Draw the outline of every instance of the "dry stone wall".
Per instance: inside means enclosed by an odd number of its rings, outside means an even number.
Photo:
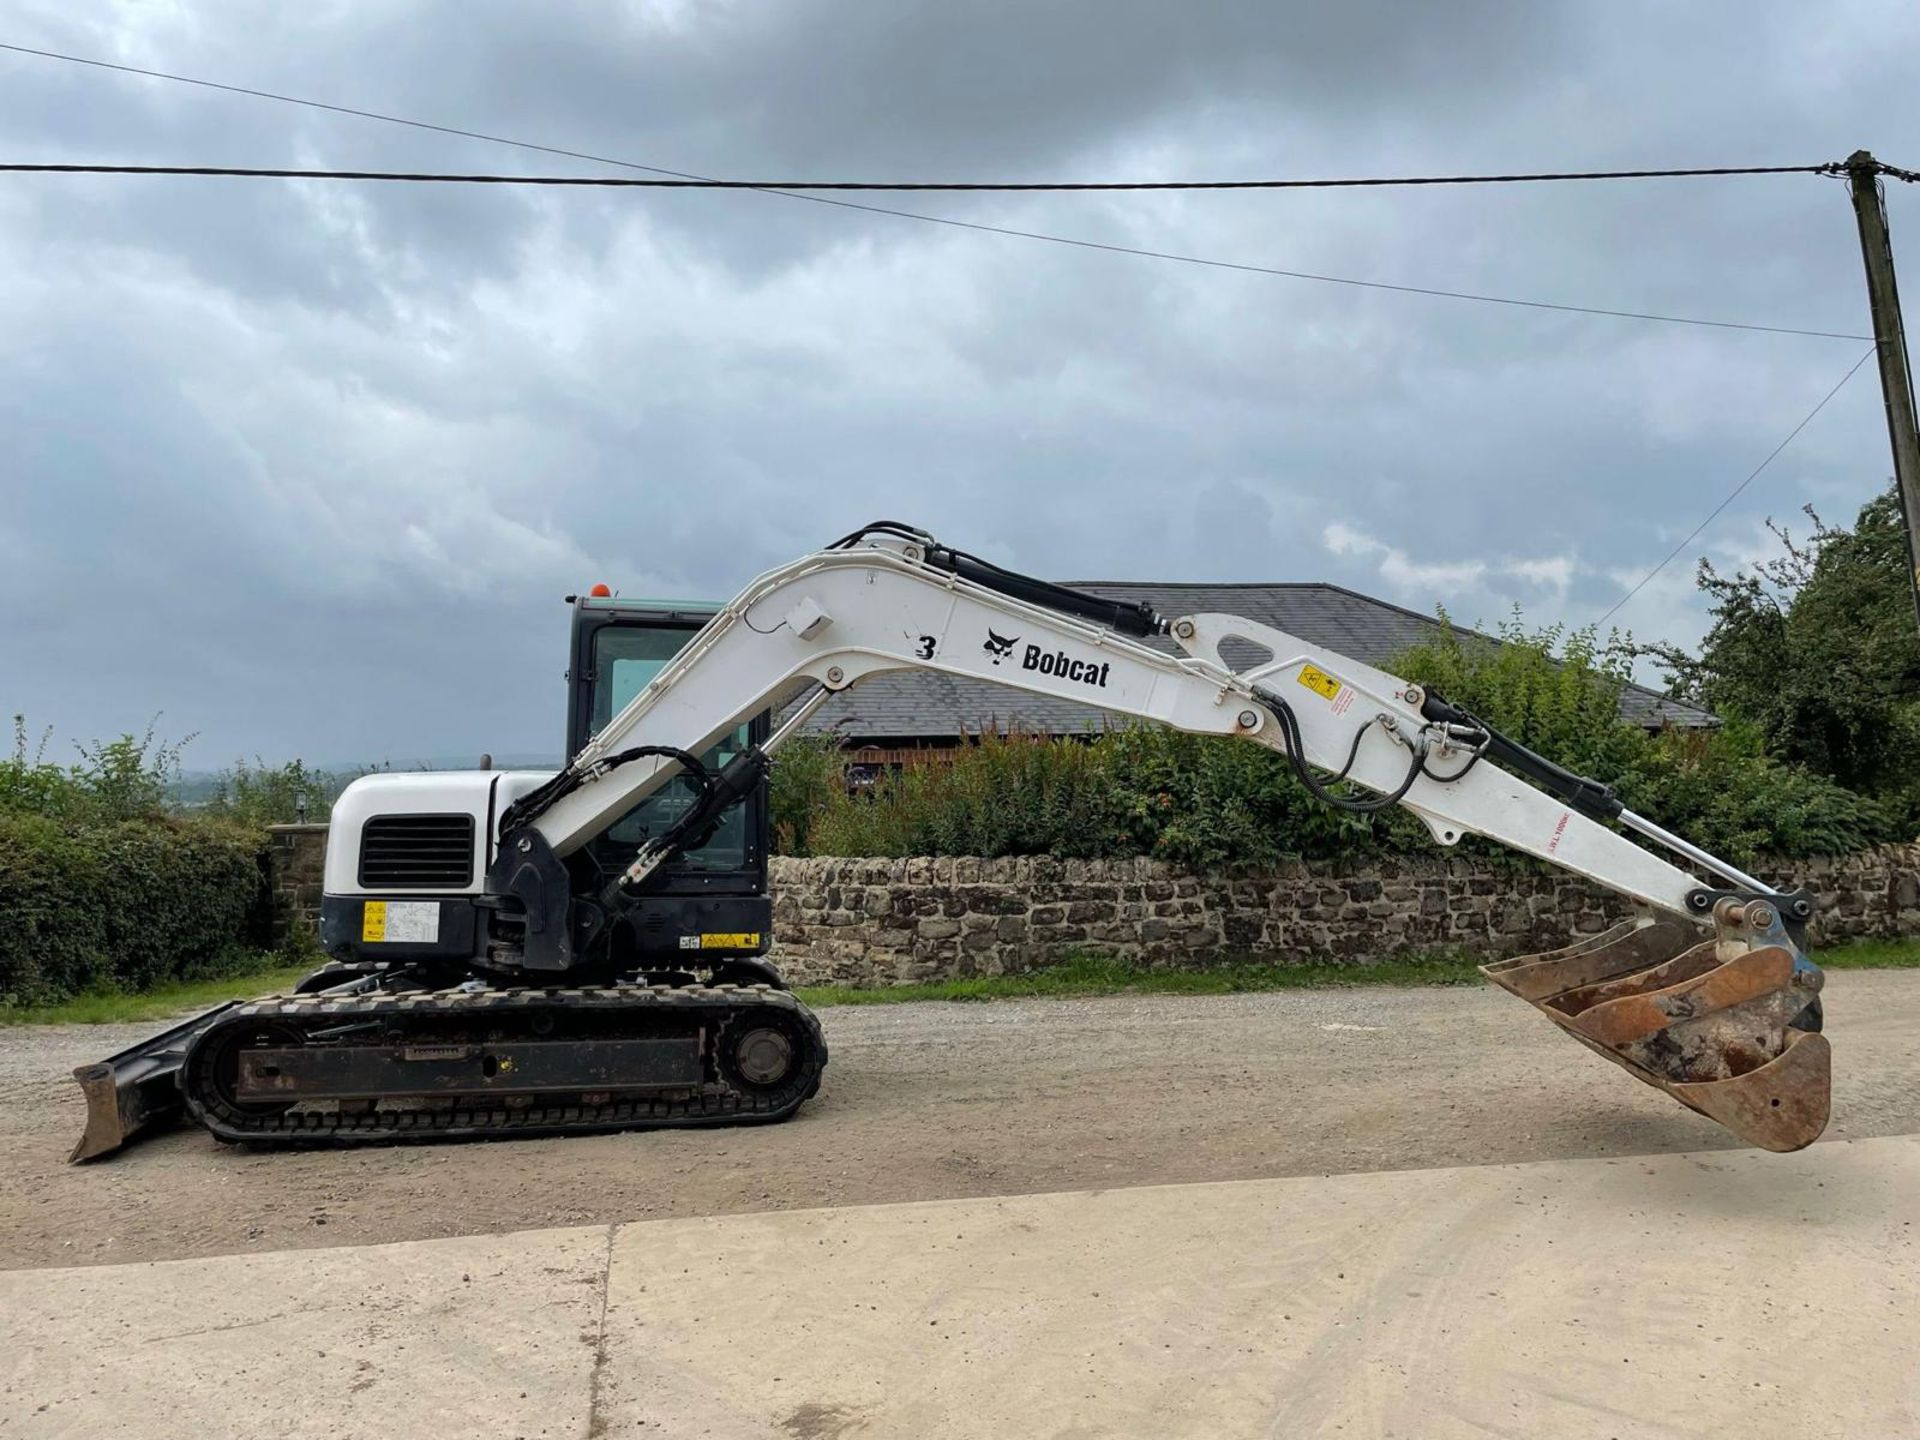
[[[1089,861],[1033,857],[775,860],[771,863],[776,961],[793,983],[871,986],[1026,971],[1087,951],[1169,968],[1231,958],[1364,964],[1411,953],[1456,949],[1492,958],[1550,948],[1624,918],[1630,907],[1608,892],[1559,872],[1499,860],[1429,857],[1287,862],[1242,873],[1194,874],[1148,859]],[[1920,845],[1905,844],[1847,856],[1756,867],[1764,881],[1805,884],[1821,898],[1811,937],[1816,946],[1858,939],[1920,936]],[[277,908],[285,923],[317,926],[326,825],[274,826],[270,852]]]
[[[775,859],[772,870],[777,962],[793,983],[874,985],[1021,972],[1089,951],[1171,968],[1229,958],[1364,964],[1411,953],[1456,949],[1491,958],[1546,949],[1598,931],[1631,912],[1626,901],[1568,875],[1500,861],[1416,857],[1359,861],[1290,861],[1248,873],[1196,875],[1147,859],[1092,861],[1023,858]],[[1822,898],[1813,943],[1920,935],[1920,846],[1899,846],[1838,858],[1760,867],[1760,879],[1804,883]]]

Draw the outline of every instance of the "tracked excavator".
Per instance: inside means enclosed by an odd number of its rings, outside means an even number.
[[[765,784],[771,758],[829,698],[877,674],[916,668],[983,680],[1194,733],[1233,737],[1277,751],[1320,801],[1354,811],[1404,806],[1444,848],[1475,834],[1597,882],[1637,903],[1637,918],[1549,953],[1487,964],[1482,971],[1593,1051],[1754,1145],[1786,1152],[1810,1144],[1827,1123],[1830,1061],[1819,995],[1823,977],[1804,949],[1813,896],[1776,890],[1627,809],[1606,784],[1565,770],[1432,691],[1233,614],[1167,615],[1016,574],[896,522],[878,522],[755,580],[723,607],[576,599],[568,764],[557,774],[504,771],[371,775],[352,782],[332,810],[320,928],[332,960],[289,994],[221,1006],[76,1074],[89,1105],[75,1160],[99,1156],[181,1111],[225,1142],[309,1146],[441,1137],[496,1137],[784,1120],[818,1090],[828,1055],[819,1024],[769,962]]]

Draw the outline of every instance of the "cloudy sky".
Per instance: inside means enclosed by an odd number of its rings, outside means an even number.
[[[242,755],[332,761],[558,750],[567,592],[602,579],[626,594],[725,597],[753,574],[875,517],[903,518],[1020,569],[1065,578],[1331,581],[1462,619],[1595,620],[1722,499],[1867,349],[1864,343],[1689,327],[1462,302],[1111,255],[759,193],[539,191],[282,182],[13,176],[0,183],[0,705],[69,742],[159,723],[204,768]],[[1920,166],[1920,7],[1888,0],[1693,5],[1084,0],[841,0],[249,5],[0,3],[0,39],[713,176],[989,180],[1212,178],[1819,162],[1863,147]],[[1843,332],[1867,330],[1855,229],[1841,181],[1790,177],[1376,192],[876,197],[876,203],[976,223],[1381,282]],[[604,166],[0,51],[0,152],[6,159],[580,173]],[[1891,469],[1871,364],[1618,622],[1642,638],[1698,639],[1693,560],[1760,554],[1765,516],[1850,515]],[[1890,195],[1901,260],[1920,266],[1920,190]]]

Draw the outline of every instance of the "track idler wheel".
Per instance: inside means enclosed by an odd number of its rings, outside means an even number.
[[[1829,1119],[1830,1049],[1819,1029],[1821,972],[1792,946],[1765,902],[1722,902],[1718,940],[1702,942],[1698,930],[1678,920],[1634,920],[1561,950],[1482,966],[1489,979],[1531,1003],[1582,1043],[1754,1145],[1774,1151],[1795,1151],[1817,1139]]]
[[[790,1013],[757,1008],[734,1018],[722,1028],[716,1043],[716,1057],[723,1079],[742,1090],[764,1094],[781,1091],[793,1085],[813,1058],[816,1048],[803,1025]]]

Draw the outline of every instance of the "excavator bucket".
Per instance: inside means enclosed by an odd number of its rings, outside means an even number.
[[[1678,920],[1634,920],[1560,950],[1481,966],[1488,978],[1532,1004],[1586,1046],[1756,1146],[1775,1151],[1799,1150],[1821,1135],[1829,1116],[1830,1050],[1819,1029],[1822,974],[1788,937],[1773,905],[1724,899],[1714,913],[1719,938],[1704,941],[1696,927]]]

